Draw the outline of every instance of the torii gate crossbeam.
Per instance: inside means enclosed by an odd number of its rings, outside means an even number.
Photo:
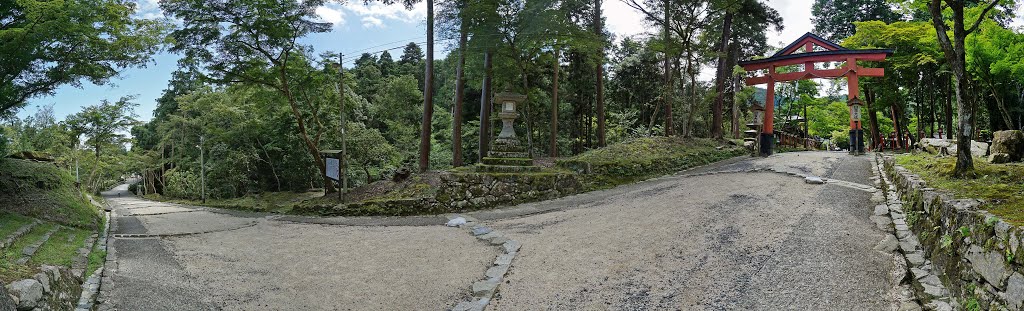
[[[857,61],[883,61],[894,52],[884,49],[851,50],[813,34],[807,33],[769,58],[744,61],[738,63],[748,72],[767,70],[767,74],[752,76],[745,79],[747,86],[766,84],[767,88],[763,125],[759,140],[760,155],[767,156],[772,154],[774,145],[774,130],[773,132],[775,82],[781,82],[819,78],[848,78],[848,100],[859,103],[859,77],[884,77],[884,68],[867,68],[858,66]],[[851,105],[850,133],[851,141],[851,153],[864,153],[863,130],[859,118],[855,118]],[[817,69],[814,64],[823,62],[845,62],[841,67],[828,69]],[[802,65],[802,71],[779,73],[775,70],[780,66]]]

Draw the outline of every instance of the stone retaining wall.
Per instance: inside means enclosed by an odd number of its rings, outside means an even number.
[[[578,193],[583,189],[575,175],[568,173],[550,173],[546,172],[534,173],[461,173],[445,172],[440,175],[440,182],[437,188],[437,193],[432,197],[371,200],[367,201],[335,205],[314,205],[297,207],[295,213],[325,216],[402,216],[459,212],[486,209],[557,198]]]
[[[458,211],[484,209],[499,206],[506,206],[529,202],[551,199],[578,193],[581,189],[581,184],[573,174],[563,173],[493,174],[483,173],[443,173],[441,177],[441,183],[435,198],[437,203],[449,210]]]
[[[1019,310],[1024,308],[1024,253],[1024,230],[1008,223],[989,213],[978,209],[982,202],[975,199],[954,199],[952,195],[929,187],[920,177],[897,165],[891,155],[883,158],[885,170],[900,194],[906,214],[906,223],[917,236],[927,257],[942,273],[940,277],[955,298],[960,299],[960,305],[969,310]],[[919,291],[918,296],[925,300],[929,296]]]
[[[75,307],[82,290],[80,286],[81,280],[72,273],[69,269],[52,266],[43,266],[40,273],[36,274],[33,278],[16,281],[6,286],[7,297],[0,297],[0,311],[12,307],[17,310],[32,310],[36,311],[59,310],[71,310]],[[4,294],[1,290],[0,294]]]

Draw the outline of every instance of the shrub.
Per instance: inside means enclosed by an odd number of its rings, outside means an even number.
[[[189,199],[197,199],[201,198],[201,190],[200,179],[198,175],[190,171],[179,171],[176,169],[167,172],[167,184],[165,190],[165,195],[172,198]]]

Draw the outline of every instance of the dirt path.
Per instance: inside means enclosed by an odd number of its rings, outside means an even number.
[[[871,193],[848,185],[869,183],[869,158],[822,152],[781,154],[765,159],[750,159],[698,169],[687,173],[746,170],[757,168],[814,175],[846,181],[847,185],[809,185],[800,178],[773,172],[726,173],[696,176],[671,176],[627,186],[501,210],[468,214],[524,244],[487,309],[491,310],[650,310],[671,309],[694,310],[751,309],[886,310],[890,308],[888,272],[893,268],[892,257],[872,249],[884,236],[868,218],[872,214]],[[118,260],[107,306],[125,310],[190,309],[265,310],[292,309],[317,310],[445,310],[470,296],[470,285],[481,278],[498,251],[459,229],[442,227],[439,217],[311,220],[326,224],[296,223],[297,218],[246,214],[152,202],[126,197],[111,197],[117,217],[115,247]]]

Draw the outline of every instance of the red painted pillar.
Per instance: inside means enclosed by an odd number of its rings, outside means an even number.
[[[854,119],[853,106],[849,106],[850,112],[850,151],[852,154],[863,153],[864,151],[863,132],[861,123],[859,119]],[[847,59],[847,67],[851,70],[847,73],[848,85],[848,100],[855,98],[859,98],[859,78],[857,74],[858,67],[855,58],[851,57]]]

